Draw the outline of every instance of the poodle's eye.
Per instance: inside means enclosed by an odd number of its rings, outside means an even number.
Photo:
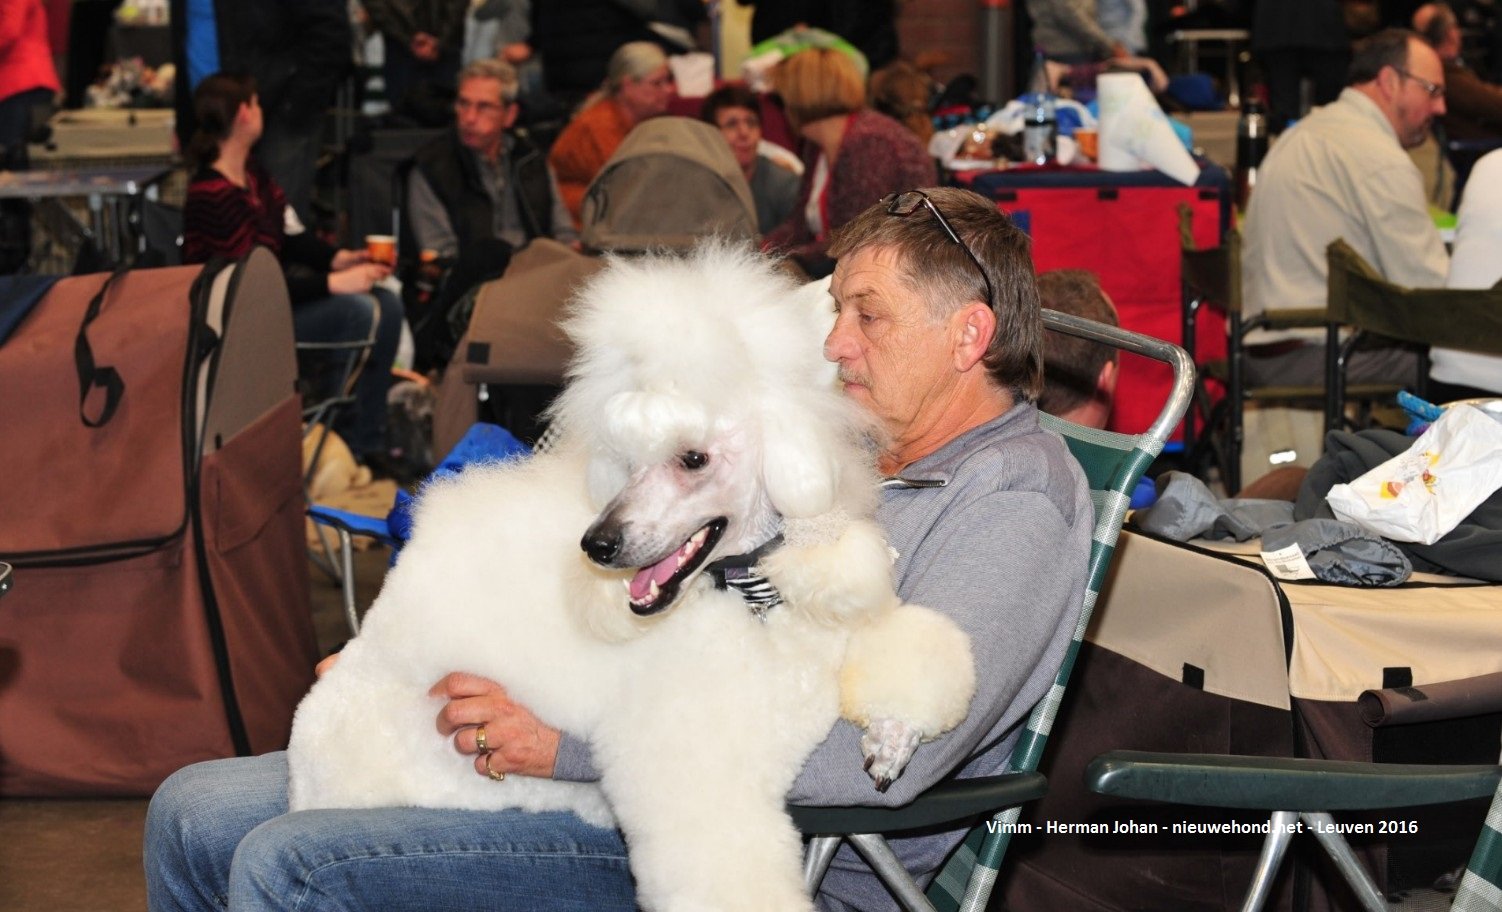
[[[698,470],[705,466],[709,460],[709,456],[703,452],[695,451],[685,451],[679,458],[681,465],[688,470]]]

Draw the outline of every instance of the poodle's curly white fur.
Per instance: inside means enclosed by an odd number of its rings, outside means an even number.
[[[357,636],[297,710],[289,752],[291,808],[401,806],[568,809],[595,824],[617,823],[627,837],[640,905],[649,910],[811,910],[801,886],[799,835],[784,812],[784,797],[806,757],[842,712],[867,728],[880,775],[896,776],[917,738],[936,736],[963,718],[974,685],[967,639],[947,618],[897,600],[885,541],[870,518],[875,496],[865,420],[838,392],[819,348],[831,316],[825,291],[800,291],[771,260],[712,242],[685,258],[616,259],[582,289],[566,327],[577,352],[554,416],[561,430],[559,449],[518,463],[476,467],[422,491],[413,534]],[[598,785],[509,777],[499,784],[483,777],[432,726],[441,701],[426,694],[437,678],[457,669],[492,678],[549,723],[588,740],[603,778]],[[785,602],[758,620],[736,594],[716,590],[702,569],[716,558],[752,552],[781,532],[787,542],[760,562]]]

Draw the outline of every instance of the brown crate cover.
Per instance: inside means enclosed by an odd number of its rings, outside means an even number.
[[[286,740],[292,710],[309,683],[315,650],[309,614],[306,558],[301,549],[300,408],[295,395],[290,309],[275,258],[259,250],[242,263],[77,277],[58,282],[0,350],[0,462],[8,471],[0,492],[0,558],[16,564],[15,587],[0,604],[0,795],[147,795],[168,773],[191,761],[280,747]]]

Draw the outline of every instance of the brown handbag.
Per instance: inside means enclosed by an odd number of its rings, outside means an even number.
[[[301,521],[300,418],[290,304],[275,257],[259,249],[240,262],[76,277],[58,281],[0,349],[0,559],[14,565],[14,588],[0,604],[0,795],[147,795],[171,772],[189,762],[284,747],[294,707],[311,682],[315,649]]]

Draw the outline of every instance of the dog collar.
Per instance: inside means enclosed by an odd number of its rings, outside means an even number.
[[[782,599],[777,589],[760,571],[756,564],[760,559],[782,545],[783,537],[779,534],[752,551],[745,554],[728,556],[714,561],[705,566],[705,571],[712,579],[717,589],[737,592],[746,603],[750,611],[759,619],[764,619],[767,612],[781,604]]]

